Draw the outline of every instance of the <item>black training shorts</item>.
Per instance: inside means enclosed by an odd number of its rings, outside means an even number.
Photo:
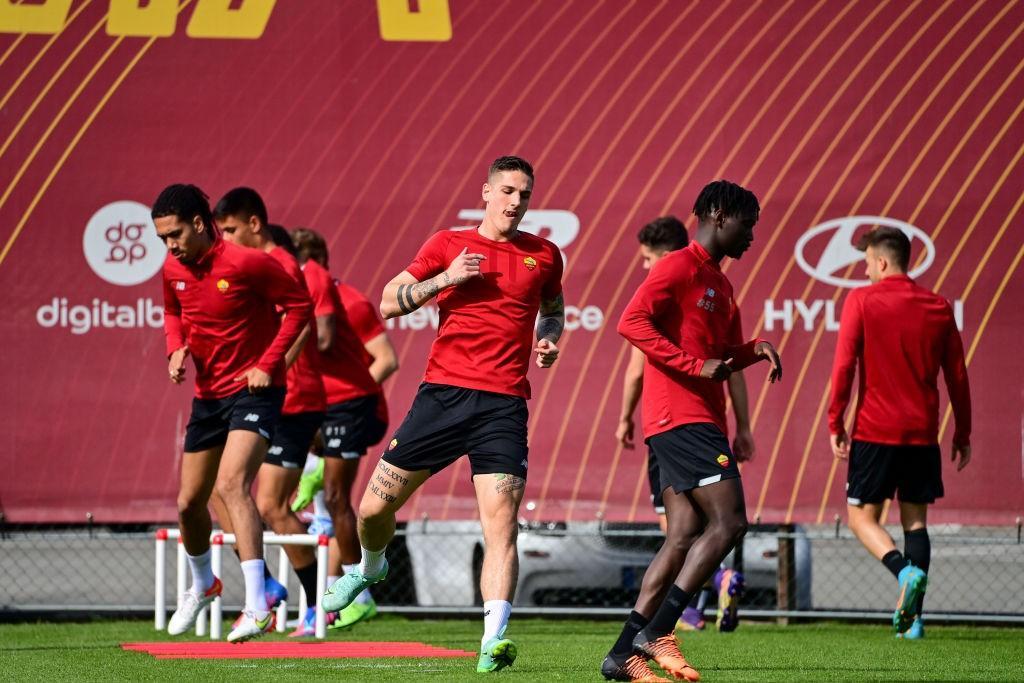
[[[372,394],[328,406],[323,425],[323,455],[327,457],[340,457],[344,459],[354,459],[365,455],[369,447],[379,442],[383,437],[387,429],[387,424],[380,419],[377,413],[379,395]]]
[[[525,398],[440,384],[422,383],[410,409],[382,457],[387,463],[408,471],[428,470],[433,474],[445,468],[464,454],[469,454],[472,474],[507,474],[526,478],[528,457],[527,434],[528,413]]]
[[[648,448],[648,458],[647,456],[648,478],[651,501],[657,515],[662,515],[666,514],[663,497],[663,489],[661,485],[661,481],[660,470],[657,459],[652,449]]]
[[[265,459],[265,463],[289,469],[303,468],[317,430],[321,427],[325,414],[321,412],[302,412],[300,413],[281,415],[275,430],[272,442]]]
[[[284,399],[285,391],[284,387],[271,387],[252,395],[246,387],[228,397],[217,399],[193,399],[191,416],[187,426],[184,447],[185,452],[198,452],[225,445],[229,431],[244,430],[257,432],[271,443]]]
[[[655,455],[660,472],[660,491],[671,486],[677,494],[728,479],[741,477],[726,437],[716,425],[709,423],[694,423],[681,425],[651,437],[646,441]]]
[[[944,495],[941,467],[941,453],[938,445],[900,445],[882,444],[853,440],[850,453],[847,482],[847,500],[850,505],[875,504],[881,503],[898,495],[900,502],[932,504]]]

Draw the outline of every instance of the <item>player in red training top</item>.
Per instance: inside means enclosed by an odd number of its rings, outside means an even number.
[[[383,437],[387,430],[388,414],[382,383],[398,369],[397,355],[378,316],[376,309],[358,290],[336,279],[334,283],[351,330],[362,344],[361,361],[377,385],[376,423],[380,427],[373,432]],[[314,525],[323,525],[322,516],[329,511],[323,492],[312,493],[323,484],[323,460],[311,453],[307,462],[304,479],[312,480],[302,500],[297,496],[293,509],[305,507],[312,497],[314,505]],[[301,263],[312,259],[326,270],[329,262],[326,241],[316,232],[306,228],[295,228],[291,234]],[[346,629],[357,623],[374,617],[378,610],[368,588],[360,593],[352,603],[339,612],[329,628]],[[336,536],[330,546],[329,560],[330,584],[336,581],[343,572],[350,573],[358,570],[358,562],[343,563]],[[343,480],[345,501],[350,500],[353,478],[347,477]],[[358,539],[353,525],[351,529],[351,553],[358,557]]]
[[[163,270],[167,348],[170,380],[179,385],[185,378],[185,358],[191,354],[196,370],[196,394],[186,432],[178,501],[181,536],[192,570],[193,584],[169,622],[169,633],[182,634],[193,625],[200,610],[221,593],[221,582],[212,574],[209,547],[212,526],[207,504],[215,486],[235,530],[246,586],[244,619],[228,636],[229,642],[243,641],[269,630],[274,620],[266,606],[261,521],[249,489],[272,438],[285,396],[285,355],[311,319],[311,303],[303,288],[268,254],[227,243],[217,234],[206,195],[194,185],[170,185],[160,194],[151,210],[156,230],[169,251]]]
[[[327,414],[322,427],[325,501],[330,513],[342,566],[354,570],[358,565],[360,554],[356,526],[356,517],[351,500],[351,491],[359,466],[359,461],[371,445],[378,443],[386,434],[386,424],[378,412],[380,390],[363,361],[365,349],[351,326],[334,281],[327,270],[314,260],[308,259],[302,263],[303,273],[314,305],[320,345],[320,365],[328,402]],[[361,612],[363,619],[372,617],[377,610],[367,592],[360,599],[360,605],[347,613],[346,618],[351,617],[353,611]],[[327,612],[339,611],[324,602]]]
[[[728,632],[735,630],[739,623],[738,605],[744,586],[744,577],[740,571],[723,566],[715,572],[711,582],[695,595],[681,616],[678,627],[684,630],[702,630],[705,625],[703,614],[708,594],[714,591],[718,593],[716,625],[719,631]],[[667,254],[685,247],[689,241],[685,226],[676,216],[661,216],[644,225],[637,235],[643,267],[648,271]],[[624,374],[622,408],[615,438],[624,449],[634,449],[634,426],[633,415],[641,397],[646,360],[644,353],[636,347],[630,346],[630,360]],[[736,435],[733,441],[733,452],[738,463],[749,460],[754,455],[754,443],[750,428],[747,388],[742,371],[735,371],[726,379],[736,424]],[[663,533],[668,531],[658,462],[653,452],[648,448],[648,476],[651,498]],[[685,535],[694,539],[704,523],[694,510],[684,508],[683,513],[693,512],[678,520],[690,531]],[[737,329],[741,331],[741,324],[737,320]]]
[[[866,271],[872,285],[851,291],[843,306],[833,370],[829,423],[832,450],[836,458],[849,459],[847,486],[849,526],[862,544],[898,578],[899,596],[893,620],[898,637],[921,638],[924,634],[921,611],[930,563],[930,542],[926,526],[928,505],[944,495],[938,439],[938,370],[942,369],[955,419],[952,456],[960,471],[970,462],[971,403],[962,343],[949,302],[916,284],[907,274],[911,251],[909,238],[897,228],[879,227],[864,235],[857,247],[865,251]],[[885,501],[898,494],[905,546],[903,555],[896,548],[892,538],[879,523]],[[859,364],[860,376],[852,444],[845,431],[844,416],[850,397],[854,374]]]
[[[359,530],[363,556],[359,572],[342,577],[325,595],[325,605],[344,606],[365,587],[383,579],[389,569],[383,553],[394,533],[396,512],[425,480],[465,454],[469,455],[485,544],[480,588],[484,603],[484,633],[477,671],[493,672],[511,664],[518,650],[504,635],[517,579],[517,513],[525,488],[527,468],[527,400],[531,392],[526,376],[532,351],[543,369],[555,362],[564,321],[561,278],[563,264],[559,249],[550,242],[517,229],[533,194],[533,168],[520,157],[500,157],[490,167],[481,194],[486,205],[484,221],[474,230],[438,232],[428,239],[411,264],[385,287],[380,312],[388,318],[411,313],[436,295],[440,318],[438,334],[430,353],[425,377],[409,412],[379,462],[359,507]]]
[[[276,534],[305,534],[306,528],[290,509],[289,500],[298,483],[306,456],[325,415],[326,397],[319,371],[316,333],[311,322],[286,355],[287,385],[283,408],[264,462],[259,469],[256,502],[261,516]],[[272,256],[305,291],[305,282],[297,260],[289,250],[292,246],[290,240],[278,243],[271,233],[265,204],[259,194],[251,188],[241,187],[228,191],[213,208],[214,219],[225,240],[240,246],[258,249]],[[284,545],[284,549],[309,600],[315,602],[317,570],[315,551],[310,546]],[[265,593],[268,611],[288,597],[286,587],[272,577],[264,566]],[[212,497],[219,518],[224,519],[218,497]],[[229,520],[222,523],[226,531],[232,531]]]
[[[781,378],[781,362],[771,343],[758,339],[743,344],[732,286],[719,266],[724,257],[740,258],[750,245],[760,209],[753,192],[724,180],[705,185],[692,210],[699,220],[694,241],[685,248],[663,256],[626,306],[617,330],[646,355],[642,411],[645,439],[658,461],[668,524],[667,538],[645,573],[637,604],[603,664],[602,673],[607,679],[630,680],[654,676],[645,660],[650,658],[675,677],[698,681],[699,675],[681,653],[673,630],[684,609],[745,532],[747,524],[743,493],[736,460],[726,437],[725,397],[722,384],[732,373],[765,358],[771,363],[770,382]],[[706,521],[698,532],[683,521],[696,515]]]

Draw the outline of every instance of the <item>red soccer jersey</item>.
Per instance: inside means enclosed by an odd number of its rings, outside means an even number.
[[[351,327],[358,337],[363,345],[363,361],[368,369],[375,360],[365,348],[365,345],[386,331],[377,309],[360,291],[349,285],[335,280],[336,286]],[[388,423],[388,412],[383,387],[379,387],[378,396],[377,417],[384,423]]]
[[[911,278],[903,275],[887,277],[875,284],[851,291],[843,307],[833,368],[829,424],[832,435],[844,432],[843,417],[849,401],[855,369],[860,364],[859,390],[852,438],[868,442],[902,445],[932,445],[938,443],[938,406],[937,373],[942,369],[955,418],[954,444],[966,446],[970,443],[971,421],[970,392],[962,344],[950,304],[942,297],[917,285]]]
[[[333,315],[335,320],[335,339],[330,351],[320,353],[320,368],[329,406],[376,393],[378,389],[363,360],[365,349],[349,323],[341,298],[330,274],[315,261],[309,260],[303,266],[303,274],[314,305],[315,317]]]
[[[561,292],[562,258],[558,249],[552,242],[521,231],[509,242],[498,242],[485,238],[475,230],[454,231],[446,230],[430,236],[406,271],[421,282],[444,271],[465,247],[469,253],[481,253],[487,258],[481,262],[481,275],[438,294],[439,322],[438,335],[431,348],[424,380],[428,382],[525,397],[531,397],[527,373],[534,344],[534,331],[540,302],[554,300]]]
[[[255,366],[271,375],[274,386],[285,386],[284,355],[310,319],[312,306],[305,291],[274,259],[262,251],[235,246],[218,237],[209,251],[194,264],[182,264],[168,253],[163,269],[165,312],[165,332],[168,355],[187,345],[196,368],[196,396],[202,399],[224,398],[246,387],[245,383],[235,379]],[[281,323],[278,308],[286,314]]]
[[[326,396],[319,370],[316,328],[312,321],[308,326],[309,335],[299,355],[287,371],[287,389],[282,414],[289,415],[308,412],[322,412],[326,410]],[[276,246],[269,254],[300,284],[303,290],[307,290],[303,273],[296,260],[286,249]]]
[[[699,377],[705,359],[733,360],[732,367],[738,371],[757,361],[753,348],[760,338],[743,343],[738,309],[734,301],[732,286],[717,263],[698,242],[694,241],[685,248],[668,254],[655,265],[622,314],[617,331],[645,353],[646,359],[642,398],[643,431],[645,439],[683,424],[712,423],[728,434],[724,383]]]

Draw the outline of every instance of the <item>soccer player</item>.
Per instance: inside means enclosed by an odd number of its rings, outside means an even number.
[[[362,361],[378,387],[376,417],[380,425],[379,434],[385,434],[389,420],[387,407],[382,384],[399,368],[397,354],[385,330],[375,306],[360,292],[352,286],[335,279],[335,285],[350,326],[362,345]],[[307,228],[297,228],[291,233],[301,263],[312,259],[325,269],[329,269],[329,254],[326,242],[320,234]],[[341,611],[331,625],[331,629],[345,629],[376,615],[376,605],[369,591],[365,590],[347,607]],[[336,539],[331,539],[329,564],[331,573],[330,584],[340,578],[341,571],[350,572],[359,569],[357,564],[342,567],[339,548]],[[315,472],[304,476],[314,489],[323,484],[323,459],[313,457],[314,463],[307,462],[307,468],[312,467]],[[309,496],[315,495],[314,502],[319,517],[319,506],[327,509],[322,492],[314,494],[310,492],[304,496],[305,500],[296,499],[296,506],[300,509],[307,505]],[[346,493],[350,499],[350,488]]]
[[[493,672],[512,664],[518,652],[514,642],[504,637],[518,576],[517,512],[525,490],[527,467],[527,406],[531,388],[526,376],[532,351],[540,368],[550,367],[558,357],[557,343],[564,326],[564,307],[561,287],[562,257],[556,245],[517,229],[530,203],[534,181],[533,167],[520,157],[504,156],[492,162],[481,191],[486,213],[476,230],[437,232],[426,241],[410,265],[385,287],[380,308],[386,319],[411,313],[436,295],[440,318],[438,334],[432,346],[424,380],[409,411],[377,465],[359,508],[359,537],[363,554],[358,572],[344,575],[325,595],[325,610],[345,607],[363,588],[383,580],[389,572],[384,550],[394,534],[397,511],[420,485],[463,455],[469,455],[485,545],[480,587],[484,602],[484,630],[477,672]]]
[[[684,630],[701,630],[706,626],[702,615],[709,595],[714,588],[718,593],[716,627],[723,632],[734,631],[738,625],[738,602],[744,586],[744,576],[736,570],[722,566],[715,573],[711,582],[695,595],[681,616],[678,626]],[[685,247],[689,241],[685,226],[676,216],[661,216],[643,226],[637,235],[643,269],[649,270],[668,253]],[[630,347],[630,359],[624,375],[621,416],[616,431],[616,439],[624,449],[635,449],[633,416],[642,392],[645,358],[643,352],[635,347]],[[729,376],[727,382],[736,422],[736,436],[733,441],[733,452],[738,463],[749,460],[754,454],[754,442],[750,429],[747,390],[742,371],[736,371]],[[652,502],[663,534],[667,529],[667,525],[658,462],[652,451],[648,449],[648,478]],[[698,516],[691,516],[680,521],[694,531],[686,536],[693,537],[703,523]]]
[[[725,398],[722,383],[731,373],[763,359],[770,362],[769,382],[781,378],[781,359],[771,344],[758,338],[743,344],[732,286],[719,267],[723,257],[739,258],[750,247],[760,208],[754,193],[723,179],[704,186],[692,209],[699,220],[695,238],[686,248],[667,254],[655,265],[624,311],[617,330],[647,356],[643,392],[644,437],[659,463],[668,526],[666,540],[646,571],[637,603],[602,666],[602,675],[613,680],[659,680],[644,661],[651,658],[673,677],[699,680],[699,675],[680,653],[674,630],[681,613],[743,535],[747,525],[743,493],[735,457],[726,438]],[[680,522],[695,515],[707,520],[701,529]]]
[[[191,629],[200,610],[221,593],[221,581],[212,574],[210,551],[211,518],[206,506],[215,487],[234,529],[245,582],[245,605],[241,622],[227,635],[230,642],[244,641],[270,630],[274,617],[266,608],[261,520],[249,489],[271,441],[285,396],[285,356],[309,322],[312,308],[306,292],[270,255],[228,243],[217,233],[206,194],[193,185],[168,186],[157,198],[151,212],[157,232],[170,251],[163,267],[166,337],[170,380],[177,385],[185,380],[187,356],[192,356],[196,374],[196,395],[186,430],[178,504],[181,535],[194,579],[167,628],[173,636]]]
[[[872,284],[850,292],[843,307],[833,368],[829,426],[833,456],[849,460],[847,483],[848,524],[859,540],[897,579],[900,593],[892,621],[898,637],[916,639],[924,636],[921,611],[932,550],[926,526],[928,505],[944,495],[938,434],[937,372],[942,369],[956,423],[951,452],[959,472],[970,462],[971,405],[969,384],[961,340],[949,301],[919,286],[907,275],[911,250],[909,238],[899,229],[880,226],[862,237],[857,247],[865,252],[866,272]],[[879,522],[884,503],[898,494],[905,553],[901,553]],[[857,365],[860,369],[859,391],[851,442],[843,424]]]
[[[259,468],[256,504],[263,519],[277,534],[306,534],[306,527],[289,508],[289,498],[297,486],[308,451],[325,415],[326,397],[319,372],[316,330],[311,322],[286,355],[287,387],[280,418],[264,462]],[[305,291],[305,280],[295,257],[289,250],[291,241],[280,243],[273,237],[264,201],[256,191],[247,187],[238,187],[227,192],[216,205],[213,212],[215,221],[226,241],[265,252],[275,259]],[[284,545],[284,549],[301,584],[310,600],[315,600],[317,569],[315,551],[310,546]],[[287,597],[287,590],[265,568],[265,589],[268,610]],[[226,531],[232,531],[228,520],[221,522]],[[221,518],[219,502],[214,495],[215,508]]]
[[[356,526],[356,517],[351,500],[351,492],[358,470],[360,458],[384,437],[387,428],[386,413],[381,413],[381,391],[364,360],[365,350],[349,319],[334,279],[321,264],[300,250],[299,256],[306,282],[313,300],[320,344],[320,365],[328,403],[327,414],[322,427],[325,502],[331,517],[341,565],[346,573],[357,571],[360,555]],[[347,627],[376,615],[376,606],[369,591],[360,591],[343,615],[339,614],[332,626]],[[327,612],[338,612],[324,603]]]

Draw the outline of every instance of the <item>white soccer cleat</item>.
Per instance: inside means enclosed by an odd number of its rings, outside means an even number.
[[[201,611],[222,594],[223,585],[220,579],[215,577],[213,585],[204,593],[200,594],[192,589],[185,591],[182,598],[181,605],[170,618],[167,630],[170,635],[181,635],[192,629]]]
[[[255,612],[248,610],[244,610],[241,619],[229,634],[227,638],[228,642],[239,643],[258,637],[272,630],[275,624],[274,612],[266,612],[262,618],[258,618]]]

